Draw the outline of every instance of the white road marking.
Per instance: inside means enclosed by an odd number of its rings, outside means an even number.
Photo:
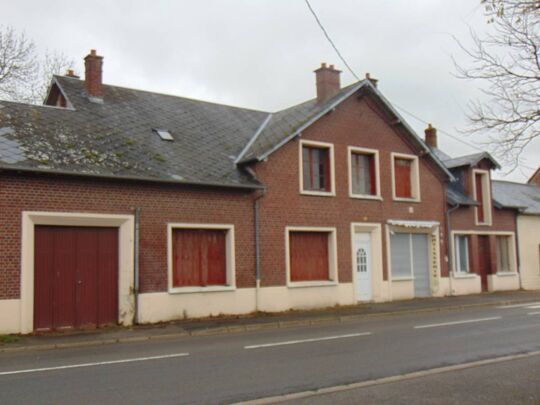
[[[528,306],[525,308],[530,309],[540,309],[540,305],[535,305],[531,306]]]
[[[487,318],[481,318],[465,320],[457,321],[442,323],[430,324],[424,325],[414,326],[414,329],[420,329],[438,327],[446,326],[463,324],[479,322],[502,319],[500,318],[502,317],[491,317]]]
[[[119,360],[105,361],[101,362],[85,363],[69,365],[50,367],[9,371],[0,372],[0,376],[5,375],[9,375],[18,374],[39,372],[59,370],[87,367],[117,364],[135,362],[164,359],[182,357],[189,356],[189,353],[175,353],[177,354],[172,354],[156,356],[135,358]]]
[[[505,305],[501,306],[497,306],[496,308],[501,309],[516,308],[525,307],[529,307],[534,305],[538,305],[540,309],[540,302],[529,302],[531,303],[519,304]]]
[[[528,315],[540,315],[540,311],[535,311],[537,312],[532,312],[526,314]]]
[[[373,334],[370,332],[364,332],[360,333],[356,333],[341,335],[324,337],[318,338],[314,338],[299,340],[286,341],[271,343],[256,345],[245,346],[244,349],[251,349],[271,347],[277,346],[297,344],[314,342],[332,340],[337,339],[357,337],[363,336],[367,336]]]

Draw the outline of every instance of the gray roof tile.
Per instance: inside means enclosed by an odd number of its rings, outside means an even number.
[[[521,208],[523,213],[534,215],[540,215],[540,187],[532,185],[505,181],[500,181],[494,180],[492,183],[493,195],[494,199],[498,201],[502,206],[509,208]]]

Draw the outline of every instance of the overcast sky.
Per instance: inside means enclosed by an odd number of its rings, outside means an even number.
[[[270,111],[278,110],[315,96],[314,71],[322,62],[332,63],[342,70],[342,86],[356,81],[345,68],[317,25],[303,0],[188,0],[166,1],[100,0],[86,1],[0,0],[1,23],[25,31],[41,50],[58,50],[76,61],[76,72],[83,74],[83,58],[92,47],[104,56],[104,79],[106,83]],[[462,57],[452,35],[467,43],[470,25],[480,32],[488,29],[479,0],[311,0],[312,5],[348,63],[360,77],[369,72],[379,80],[379,88],[390,101],[442,129],[485,149],[481,139],[461,134],[459,130],[466,127],[467,101],[478,96],[476,84],[455,78],[451,56]],[[504,168],[495,175],[499,178],[524,181],[540,163],[540,141],[536,141],[524,154],[524,167],[506,176]],[[473,149],[439,132],[439,146],[452,156],[475,153]],[[424,124],[403,113],[405,119],[423,136]]]

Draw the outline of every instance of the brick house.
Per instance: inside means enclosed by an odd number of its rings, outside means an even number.
[[[448,202],[447,215],[449,248],[450,254],[448,255],[451,269],[450,290],[452,294],[466,294],[490,291],[511,290],[520,289],[520,276],[518,270],[517,239],[516,235],[517,217],[520,208],[506,202],[502,195],[494,195],[491,171],[501,167],[494,158],[486,152],[452,158],[438,149],[436,129],[430,126],[426,130],[426,142],[432,150],[443,162],[457,180],[448,184],[447,193]]]
[[[103,58],[92,51],[85,59],[85,77],[55,76],[43,106],[0,101],[0,248],[0,314],[0,332],[24,332],[164,321],[183,318],[307,308],[473,292],[480,289],[478,279],[462,289],[448,274],[447,209],[455,168],[419,138],[378,90],[377,81],[369,77],[342,89],[339,70],[324,64],[315,71],[317,98],[275,113],[245,109],[102,84]],[[491,208],[489,229],[515,233],[515,209]],[[452,232],[487,229],[470,221],[477,207],[463,206],[451,216]],[[485,158],[477,162],[479,171],[492,166],[494,161]],[[502,282],[492,280],[493,289],[499,289]],[[462,197],[477,205],[464,191]],[[489,196],[481,200],[486,207]]]

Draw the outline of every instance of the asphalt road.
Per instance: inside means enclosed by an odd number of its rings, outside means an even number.
[[[24,353],[5,353],[0,355],[0,404],[123,403],[135,404],[150,403],[228,403],[368,380],[483,359],[540,350],[540,304],[506,308],[496,307],[382,317],[314,327],[302,327],[203,337],[188,337],[167,341],[136,343]],[[482,389],[478,384],[471,383],[471,390]]]

